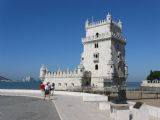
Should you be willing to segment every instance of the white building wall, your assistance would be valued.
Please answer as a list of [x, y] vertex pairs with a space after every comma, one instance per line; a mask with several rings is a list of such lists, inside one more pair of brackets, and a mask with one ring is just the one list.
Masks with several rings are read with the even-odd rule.
[[99, 34], [110, 32], [110, 24], [108, 23], [103, 24], [105, 25], [96, 25], [96, 27], [91, 27], [86, 29], [86, 37], [94, 35], [96, 35], [96, 33], [100, 33]]
[[[85, 66], [85, 70], [87, 71], [91, 71], [91, 73], [92, 81], [91, 79], [92, 84], [99, 86], [99, 85], [96, 84], [99, 84], [104, 81], [101, 80], [101, 78], [106, 77], [108, 77], [108, 74], [107, 74], [110, 69], [108, 65], [108, 62], [111, 58], [111, 40], [103, 40], [105, 41], [100, 41], [89, 43], [84, 44], [84, 48], [83, 55], [84, 59], [83, 64]], [[94, 61], [94, 54], [95, 54], [98, 53], [99, 55], [98, 61], [96, 64]], [[98, 43], [98, 48], [95, 48], [95, 43]], [[95, 65], [98, 65], [98, 70], [95, 70]], [[101, 86], [103, 87], [103, 85], [100, 85]]]
[[69, 77], [68, 78], [66, 77], [46, 77], [44, 84], [45, 83], [46, 85], [46, 82], [50, 82], [51, 84], [54, 83], [55, 83], [55, 89], [58, 90], [66, 90], [70, 88], [79, 87], [81, 86], [81, 79], [83, 78], [79, 77], [75, 77], [77, 78], [71, 77], [73, 78]]

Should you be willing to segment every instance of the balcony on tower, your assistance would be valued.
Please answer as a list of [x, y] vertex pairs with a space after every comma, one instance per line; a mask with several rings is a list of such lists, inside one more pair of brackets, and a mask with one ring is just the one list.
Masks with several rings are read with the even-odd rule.
[[117, 33], [111, 32], [108, 32], [104, 33], [100, 34], [100, 32], [97, 36], [97, 34], [90, 36], [89, 36], [82, 38], [82, 43], [94, 42], [107, 39], [113, 38], [117, 40], [121, 40], [119, 41], [126, 43], [126, 39], [121, 35]]

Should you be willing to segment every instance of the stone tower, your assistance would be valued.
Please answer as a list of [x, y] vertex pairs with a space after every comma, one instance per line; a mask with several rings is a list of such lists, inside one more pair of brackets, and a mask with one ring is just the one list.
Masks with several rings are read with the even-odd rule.
[[124, 37], [122, 35], [122, 23], [121, 21], [117, 22], [117, 23], [112, 20], [112, 16], [108, 13], [108, 14], [105, 19], [100, 21], [94, 22], [89, 22], [89, 20], [86, 21], [85, 26], [86, 34], [84, 38], [82, 38], [82, 42], [84, 47], [83, 52], [81, 56], [81, 62], [83, 65], [85, 69], [85, 71], [89, 71], [91, 74], [91, 86], [96, 87], [103, 88], [107, 86], [117, 85], [125, 83], [127, 77], [128, 71], [127, 64], [126, 66], [125, 59], [125, 49], [126, 41]]
[[55, 89], [58, 90], [66, 90], [83, 88], [83, 86], [90, 86], [98, 88], [101, 88], [115, 86], [118, 88], [124, 85], [127, 77], [128, 72], [128, 68], [125, 62], [125, 49], [126, 41], [124, 37], [122, 35], [122, 21], [116, 22], [112, 21], [112, 17], [109, 13], [104, 20], [99, 21], [95, 22], [90, 22], [88, 19], [85, 23], [85, 26], [86, 34], [84, 38], [82, 38], [82, 43], [84, 48], [82, 53], [81, 56], [81, 60], [80, 65], [73, 70], [68, 69], [66, 70], [61, 71], [60, 69], [52, 71], [50, 71], [47, 67], [43, 65], [40, 69], [40, 79], [45, 83], [49, 82], [51, 83], [55, 83]]

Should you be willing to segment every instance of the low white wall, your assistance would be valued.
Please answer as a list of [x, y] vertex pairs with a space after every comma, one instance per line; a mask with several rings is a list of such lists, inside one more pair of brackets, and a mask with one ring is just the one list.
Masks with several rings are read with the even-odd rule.
[[0, 89], [0, 94], [3, 93], [3, 94], [8, 93], [14, 93], [12, 94], [17, 93], [40, 93], [40, 90], [25, 90], [21, 89], [23, 90], [18, 89], [20, 90], [16, 89]]
[[41, 98], [44, 96], [42, 95], [40, 90], [24, 90], [10, 89], [0, 89], [0, 95], [11, 96], [23, 96], [34, 97]]
[[[24, 95], [37, 95], [37, 96], [41, 94], [41, 91], [39, 90], [27, 90], [21, 89], [23, 90], [18, 89], [20, 90], [16, 89], [0, 89], [0, 95], [12, 95], [13, 96], [22, 95], [26, 96]], [[57, 95], [64, 95], [77, 96], [81, 97], [86, 96], [102, 96], [104, 95], [91, 94], [89, 93], [75, 92], [59, 91], [54, 91], [54, 94]]]

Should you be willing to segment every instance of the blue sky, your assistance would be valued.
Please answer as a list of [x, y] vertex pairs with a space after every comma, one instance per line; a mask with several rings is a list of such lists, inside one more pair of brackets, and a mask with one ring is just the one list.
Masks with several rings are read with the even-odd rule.
[[126, 58], [129, 68], [129, 81], [139, 81], [145, 79], [150, 70], [160, 70], [160, 29], [160, 1], [158, 0], [151, 1], [151, 0], [88, 0], [0, 0], [0, 75], [8, 77], [12, 79], [20, 79], [27, 75], [31, 75], [38, 78], [40, 66], [45, 63], [52, 71], [60, 67], [61, 69], [78, 67], [80, 60], [80, 55], [83, 49], [81, 39], [85, 34], [84, 23], [87, 18], [91, 19], [93, 15], [94, 21], [104, 19], [109, 11], [116, 22], [121, 19], [123, 23], [123, 35], [127, 38], [126, 53]]

